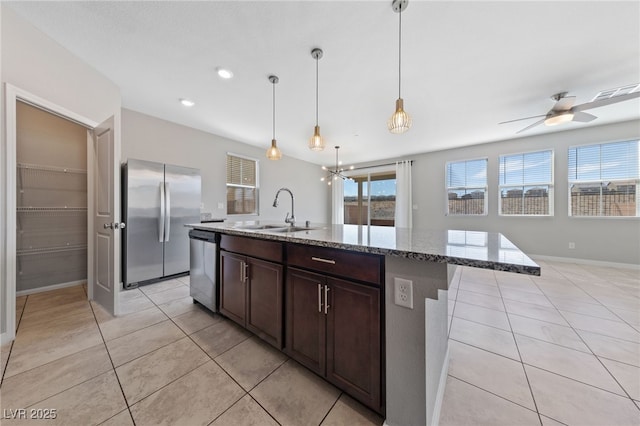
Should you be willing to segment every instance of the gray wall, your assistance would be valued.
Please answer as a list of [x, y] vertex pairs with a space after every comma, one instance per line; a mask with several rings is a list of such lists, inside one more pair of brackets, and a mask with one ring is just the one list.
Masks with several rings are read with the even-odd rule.
[[[547, 135], [541, 135], [417, 155], [408, 158], [413, 160], [413, 204], [419, 208], [413, 211], [413, 228], [434, 229], [459, 229], [501, 232], [527, 254], [601, 261], [636, 265], [640, 264], [640, 218], [590, 218], [568, 217], [567, 151], [570, 146], [594, 143], [634, 139], [640, 138], [640, 120], [621, 123], [583, 128], [576, 124], [567, 125], [573, 129]], [[553, 148], [554, 154], [554, 217], [511, 217], [498, 215], [498, 156], [505, 154], [533, 151]], [[488, 216], [446, 216], [445, 162], [488, 157]], [[575, 249], [568, 249], [568, 242], [575, 242]]]
[[[298, 223], [307, 221], [327, 223], [330, 210], [330, 194], [326, 184], [319, 182], [323, 174], [320, 166], [288, 157], [285, 151], [282, 159], [277, 161], [267, 160], [265, 153], [270, 142], [265, 135], [265, 149], [259, 148], [130, 110], [122, 109], [122, 161], [132, 158], [168, 163], [201, 169], [202, 178], [202, 192], [203, 212], [211, 212], [214, 217], [226, 217], [229, 221], [244, 220], [272, 220], [284, 223], [286, 213], [290, 211], [290, 196], [284, 192], [280, 196], [280, 202], [277, 208], [272, 207], [273, 200], [278, 189], [285, 186], [291, 189], [295, 197], [295, 212]], [[226, 157], [227, 151], [259, 160], [259, 216], [226, 216]], [[220, 202], [224, 208], [218, 208]]]
[[[47, 36], [22, 19], [0, 2], [0, 38], [2, 99], [4, 99], [4, 83], [8, 83], [75, 113], [97, 122], [101, 122], [114, 114], [118, 126], [121, 101], [120, 90], [116, 85]], [[6, 248], [6, 243], [5, 190], [6, 135], [3, 129], [1, 136], [2, 140], [0, 151], [0, 181], [2, 186], [0, 193], [0, 300], [2, 316], [0, 320], [0, 331], [6, 332], [6, 319], [4, 315], [4, 307], [6, 292], [4, 255]], [[0, 105], [1, 128], [5, 129], [4, 100]]]

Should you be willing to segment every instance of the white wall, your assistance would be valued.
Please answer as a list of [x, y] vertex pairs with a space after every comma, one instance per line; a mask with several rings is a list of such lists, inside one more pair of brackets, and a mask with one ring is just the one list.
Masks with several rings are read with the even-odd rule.
[[[116, 85], [6, 7], [0, 1], [0, 79], [2, 83], [2, 99], [4, 100], [5, 83], [8, 83], [93, 121], [101, 122], [113, 114], [119, 120], [121, 102], [120, 91]], [[5, 171], [6, 153], [6, 127], [4, 110], [2, 116], [2, 149], [0, 153], [0, 175], [2, 180], [0, 202], [0, 222], [2, 227], [0, 234], [2, 245], [0, 252], [0, 276], [2, 277], [0, 289], [2, 312], [5, 312], [4, 306], [6, 295], [4, 253], [6, 249], [6, 226], [7, 220], [5, 216], [6, 196], [7, 191], [5, 187], [7, 169]], [[6, 330], [6, 319], [3, 315], [1, 319], [0, 329], [3, 334]]]
[[[574, 129], [547, 135], [540, 135], [411, 156], [406, 159], [413, 159], [413, 203], [418, 205], [418, 210], [414, 210], [413, 223], [414, 228], [431, 229], [457, 229], [501, 232], [527, 254], [545, 256], [592, 260], [640, 265], [640, 218], [588, 218], [568, 217], [567, 151], [570, 146], [593, 143], [635, 139], [640, 138], [640, 120], [628, 122], [583, 128], [573, 124]], [[555, 213], [553, 217], [511, 217], [498, 215], [498, 156], [505, 154], [516, 153], [553, 148], [555, 158], [554, 171], [555, 189], [554, 193]], [[446, 216], [445, 162], [488, 157], [488, 216]], [[568, 242], [575, 242], [575, 250], [568, 249]]]
[[[285, 187], [290, 188], [295, 197], [295, 211], [297, 222], [302, 223], [307, 220], [324, 223], [329, 222], [330, 202], [330, 194], [326, 184], [319, 182], [323, 174], [320, 166], [288, 157], [285, 151], [282, 159], [278, 161], [267, 160], [265, 154], [270, 142], [265, 135], [265, 149], [259, 148], [130, 110], [122, 109], [122, 163], [130, 158], [161, 162], [200, 169], [202, 176], [202, 201], [204, 205], [203, 212], [211, 212], [213, 216], [225, 218], [229, 221], [244, 220], [275, 220], [283, 223], [287, 212], [290, 212], [290, 196], [285, 193], [281, 193], [279, 207], [271, 207], [278, 188]], [[259, 216], [226, 216], [226, 157], [227, 151], [259, 160]], [[218, 208], [218, 203], [222, 203], [223, 208]]]

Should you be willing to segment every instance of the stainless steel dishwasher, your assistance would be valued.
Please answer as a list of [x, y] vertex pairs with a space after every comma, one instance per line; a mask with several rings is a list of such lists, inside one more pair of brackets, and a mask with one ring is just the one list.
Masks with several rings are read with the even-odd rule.
[[190, 245], [190, 295], [193, 299], [214, 312], [218, 312], [218, 289], [217, 285], [218, 279], [218, 249], [219, 235], [214, 233], [193, 229], [189, 231]]

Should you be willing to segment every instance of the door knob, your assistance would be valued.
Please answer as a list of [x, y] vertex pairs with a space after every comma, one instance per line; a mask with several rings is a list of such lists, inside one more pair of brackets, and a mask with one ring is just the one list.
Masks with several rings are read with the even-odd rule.
[[113, 229], [123, 229], [127, 226], [126, 225], [123, 221], [123, 223], [119, 223], [115, 222], [114, 224], [113, 222]]
[[104, 223], [104, 229], [113, 229], [113, 224], [111, 223]]

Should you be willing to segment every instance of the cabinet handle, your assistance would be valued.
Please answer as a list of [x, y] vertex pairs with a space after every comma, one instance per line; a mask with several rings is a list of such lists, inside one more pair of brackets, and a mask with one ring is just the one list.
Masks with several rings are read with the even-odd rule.
[[322, 287], [320, 283], [317, 284], [318, 288], [318, 312], [321, 313], [322, 313]]
[[244, 262], [243, 261], [244, 265], [244, 282], [246, 283], [249, 279], [249, 267], [248, 263]]
[[246, 271], [244, 265], [245, 267], [245, 265], [244, 261], [241, 261], [240, 264], [240, 282], [245, 282], [245, 275]]
[[324, 314], [326, 315], [330, 307], [328, 299], [328, 293], [330, 289], [327, 285], [325, 285], [324, 290]]
[[335, 260], [327, 259], [316, 257], [312, 257], [310, 258], [314, 261], [331, 264], [335, 264], [336, 262]]

